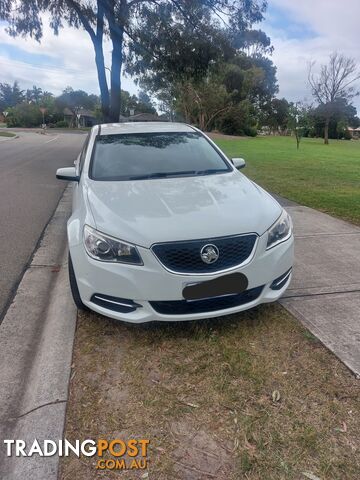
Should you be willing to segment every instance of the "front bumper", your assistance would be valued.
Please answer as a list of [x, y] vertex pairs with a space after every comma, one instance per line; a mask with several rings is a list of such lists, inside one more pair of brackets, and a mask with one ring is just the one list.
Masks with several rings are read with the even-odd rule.
[[[291, 280], [290, 274], [285, 284], [279, 289], [275, 290], [270, 287], [273, 281], [289, 270], [293, 264], [293, 237], [266, 252], [267, 234], [259, 238], [254, 256], [248, 264], [234, 269], [227, 273], [242, 272], [248, 279], [248, 290], [263, 286], [260, 294], [255, 299], [243, 304], [228, 308], [189, 314], [163, 314], [156, 311], [149, 302], [183, 301], [182, 291], [185, 285], [213, 279], [226, 274], [197, 275], [175, 274], [168, 271], [161, 265], [151, 250], [141, 247], [137, 247], [145, 265], [140, 266], [101, 262], [93, 259], [88, 256], [82, 244], [69, 247], [81, 299], [84, 304], [96, 312], [115, 319], [135, 323], [140, 323], [152, 321], [174, 321], [193, 320], [226, 315], [242, 311], [263, 303], [276, 301], [286, 290]], [[108, 296], [131, 300], [141, 307], [129, 312], [120, 312], [100, 306], [91, 301], [94, 294], [102, 294]]]

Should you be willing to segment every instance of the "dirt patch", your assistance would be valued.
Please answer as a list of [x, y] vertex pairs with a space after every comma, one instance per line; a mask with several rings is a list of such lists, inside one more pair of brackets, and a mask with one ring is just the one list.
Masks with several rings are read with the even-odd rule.
[[170, 429], [174, 436], [179, 446], [173, 451], [174, 469], [179, 478], [186, 480], [199, 480], [225, 478], [232, 474], [234, 469], [233, 450], [230, 442], [221, 441], [204, 430], [198, 430], [189, 422], [175, 422], [170, 425]]
[[306, 479], [307, 473], [324, 480], [358, 480], [360, 476], [359, 432], [360, 428], [360, 384], [348, 370], [310, 334], [278, 305], [263, 306], [246, 313], [206, 321], [165, 325], [127, 326], [93, 314], [79, 315], [75, 345], [73, 370], [65, 436], [70, 440], [90, 438], [146, 438], [150, 440], [148, 469], [144, 471], [99, 471], [95, 469], [96, 458], [67, 458], [62, 462], [60, 479], [87, 480], [98, 478], [149, 478], [159, 480], [211, 479], [228, 480], [249, 479], [253, 480]]

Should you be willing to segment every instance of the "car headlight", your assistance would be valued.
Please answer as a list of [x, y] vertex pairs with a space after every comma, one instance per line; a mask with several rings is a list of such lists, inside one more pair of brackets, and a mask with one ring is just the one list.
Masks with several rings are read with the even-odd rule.
[[89, 256], [97, 260], [108, 262], [114, 262], [138, 265], [144, 265], [136, 247], [124, 242], [108, 236], [86, 225], [84, 226], [84, 242], [85, 248]]
[[284, 209], [276, 222], [272, 225], [268, 231], [268, 236], [267, 245], [266, 249], [269, 249], [286, 240], [291, 237], [292, 231], [292, 223], [291, 218], [287, 212]]

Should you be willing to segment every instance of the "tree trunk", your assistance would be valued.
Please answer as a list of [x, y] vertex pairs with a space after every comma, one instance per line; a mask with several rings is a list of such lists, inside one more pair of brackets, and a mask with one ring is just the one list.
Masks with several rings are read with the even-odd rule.
[[107, 18], [109, 26], [109, 32], [113, 48], [111, 60], [110, 87], [110, 105], [109, 118], [111, 122], [119, 122], [119, 120], [121, 109], [121, 73], [123, 61], [123, 47], [124, 31], [123, 27], [126, 23], [128, 16], [128, 9], [127, 0], [121, 0], [118, 11], [116, 11], [116, 4], [115, 0], [107, 0], [104, 4], [105, 17]]
[[97, 0], [96, 26], [96, 30], [93, 29], [89, 20], [83, 10], [78, 3], [71, 0], [67, 0], [68, 7], [75, 10], [83, 27], [90, 37], [95, 51], [95, 59], [101, 96], [101, 104], [104, 121], [108, 121], [109, 117], [109, 92], [106, 78], [105, 69], [103, 49], [104, 20], [105, 10], [105, 5], [104, 0]]
[[187, 107], [186, 102], [183, 102], [183, 110], [182, 108], [183, 112], [185, 121], [185, 123], [189, 124], [191, 122], [190, 115], [189, 111]]
[[200, 110], [198, 123], [201, 131], [205, 131], [205, 113], [201, 110]]
[[95, 59], [101, 98], [101, 108], [104, 122], [108, 122], [110, 120], [109, 115], [110, 100], [108, 86], [106, 76], [104, 59], [102, 41], [101, 44], [98, 40], [94, 43], [95, 55]]
[[101, 99], [101, 108], [104, 122], [109, 122], [109, 114], [110, 102], [109, 91], [106, 77], [103, 47], [104, 21], [105, 10], [103, 0], [97, 0], [97, 14], [96, 35], [93, 42], [94, 46], [95, 54], [95, 59], [97, 70]]
[[113, 46], [112, 55], [111, 78], [110, 106], [110, 121], [115, 122], [119, 122], [119, 120], [121, 109], [121, 74], [123, 59], [123, 31], [119, 32], [112, 32], [111, 37]]
[[329, 127], [330, 119], [328, 115], [327, 115], [325, 120], [324, 137], [324, 144], [329, 144]]

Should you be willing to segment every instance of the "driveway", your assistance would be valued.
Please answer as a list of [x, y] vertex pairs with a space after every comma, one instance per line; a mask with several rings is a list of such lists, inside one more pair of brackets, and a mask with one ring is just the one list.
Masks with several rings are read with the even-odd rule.
[[32, 254], [45, 226], [53, 213], [66, 185], [55, 178], [55, 172], [58, 167], [72, 165], [81, 148], [85, 138], [84, 134], [51, 133], [46, 135], [42, 135], [35, 132], [19, 132], [19, 138], [5, 138], [0, 143], [0, 167], [1, 171], [0, 182], [0, 240], [1, 244], [0, 255], [0, 322], [7, 304]]
[[360, 377], [360, 228], [356, 226], [304, 206], [297, 205], [280, 198], [281, 202], [291, 215], [294, 223], [295, 239], [295, 267], [292, 283], [280, 303], [297, 318], [356, 374]]

